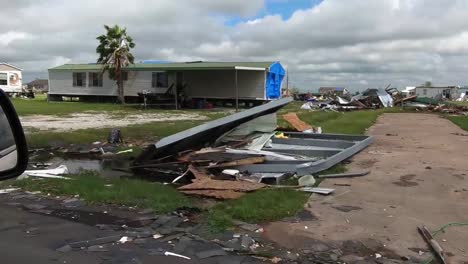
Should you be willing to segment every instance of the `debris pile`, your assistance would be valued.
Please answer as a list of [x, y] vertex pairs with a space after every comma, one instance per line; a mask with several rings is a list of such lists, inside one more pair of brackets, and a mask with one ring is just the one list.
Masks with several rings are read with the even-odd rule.
[[[321, 134], [321, 128], [311, 126], [303, 122], [293, 113], [285, 114], [284, 118], [297, 132], [277, 131], [277, 123], [276, 112], [292, 100], [288, 98], [284, 98], [183, 131], [162, 139], [158, 142], [148, 147], [137, 159], [130, 169], [141, 170], [162, 181], [183, 185], [177, 189], [186, 194], [203, 196], [221, 199], [236, 199], [249, 192], [264, 188], [269, 184], [278, 184], [282, 181], [292, 176], [312, 175], [320, 171], [327, 169], [351, 156], [371, 144], [373, 138], [365, 136]], [[331, 190], [314, 190], [307, 186], [303, 186], [303, 191], [312, 192], [331, 193]]]
[[[454, 104], [443, 100], [423, 97], [419, 97], [416, 95], [406, 94], [405, 91], [399, 91], [395, 88], [388, 88], [381, 89], [370, 88], [359, 94], [352, 96], [348, 94], [346, 95], [333, 95], [316, 97], [312, 96], [308, 97], [306, 102], [301, 107], [300, 109], [316, 111], [335, 111], [333, 112], [384, 108], [397, 106], [404, 107], [415, 108], [419, 111], [425, 111], [463, 115], [468, 115], [468, 107]], [[456, 101], [467, 101], [468, 97], [466, 93], [462, 93]]]
[[361, 94], [353, 96], [348, 95], [324, 97], [313, 97], [306, 102], [302, 105], [301, 109], [313, 110], [332, 111], [345, 111], [367, 109], [373, 109], [387, 107], [393, 107], [395, 100], [399, 99], [399, 94], [391, 90], [379, 89], [368, 89]]

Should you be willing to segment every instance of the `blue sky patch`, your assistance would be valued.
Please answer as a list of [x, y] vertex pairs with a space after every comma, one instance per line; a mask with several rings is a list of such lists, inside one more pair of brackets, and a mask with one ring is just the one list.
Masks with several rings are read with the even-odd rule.
[[226, 20], [225, 23], [226, 26], [234, 26], [239, 23], [254, 19], [263, 17], [267, 15], [274, 15], [278, 14], [281, 15], [282, 19], [285, 20], [289, 19], [295, 11], [302, 9], [308, 9], [312, 7], [320, 4], [323, 0], [266, 0], [266, 4], [264, 8], [258, 12], [255, 16], [247, 18], [237, 17], [231, 17]]

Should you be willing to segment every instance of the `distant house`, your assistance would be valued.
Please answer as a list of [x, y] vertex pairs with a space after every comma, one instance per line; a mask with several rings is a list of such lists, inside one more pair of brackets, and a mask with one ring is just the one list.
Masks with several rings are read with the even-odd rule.
[[7, 93], [17, 93], [22, 91], [22, 69], [7, 63], [0, 63], [0, 89], [1, 89]]
[[[281, 84], [285, 74], [285, 70], [279, 62], [194, 62], [172, 63], [147, 62], [133, 64], [124, 68], [124, 93], [126, 97], [136, 97], [142, 93], [164, 94], [176, 89], [176, 94], [182, 94], [187, 99], [211, 99], [232, 100], [236, 98], [246, 101], [256, 101], [276, 99], [281, 98]], [[114, 98], [118, 95], [116, 82], [110, 79], [107, 74], [101, 75], [102, 65], [94, 64], [67, 64], [49, 69], [49, 100], [61, 100], [62, 96], [79, 97], [99, 97]]]
[[441, 99], [450, 100], [454, 100], [458, 98], [459, 96], [458, 86], [454, 86], [430, 87], [421, 86], [415, 88], [415, 94], [419, 97], [423, 97], [436, 99], [441, 100]]
[[336, 95], [340, 96], [344, 95], [349, 94], [349, 92], [346, 88], [342, 87], [320, 87], [319, 90], [319, 94], [322, 95]]
[[36, 79], [26, 84], [28, 89], [34, 89], [46, 92], [49, 88], [48, 81], [47, 79]]
[[414, 96], [415, 94], [416, 87], [411, 86], [407, 86], [404, 90], [400, 91], [407, 97]]

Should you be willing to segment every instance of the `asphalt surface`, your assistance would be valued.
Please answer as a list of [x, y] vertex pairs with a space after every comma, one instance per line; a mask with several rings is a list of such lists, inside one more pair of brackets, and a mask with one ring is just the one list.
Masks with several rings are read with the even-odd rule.
[[121, 247], [115, 250], [121, 252], [90, 252], [82, 250], [66, 252], [62, 253], [55, 250], [70, 242], [93, 239], [99, 237], [103, 237], [115, 234], [113, 231], [105, 231], [89, 226], [57, 218], [29, 212], [14, 206], [0, 204], [0, 249], [1, 263], [29, 264], [32, 263], [40, 264], [44, 263], [85, 263], [89, 264], [110, 263], [195, 263], [191, 261], [188, 261], [173, 257], [161, 256], [149, 256], [130, 245]]
[[[12, 264], [73, 263], [100, 264], [126, 264], [167, 263], [171, 264], [186, 263], [256, 263], [255, 259], [229, 254], [202, 259], [197, 259], [192, 256], [192, 260], [186, 260], [178, 257], [164, 256], [164, 252], [178, 247], [173, 243], [165, 241], [161, 243], [149, 237], [146, 243], [139, 244], [135, 243], [107, 243], [103, 245], [103, 250], [90, 250], [84, 247], [71, 249], [64, 252], [56, 251], [66, 245], [79, 241], [90, 241], [97, 238], [115, 236], [120, 237], [122, 232], [110, 230], [101, 230], [96, 227], [41, 214], [41, 209], [31, 211], [23, 208], [24, 204], [6, 199], [4, 194], [0, 202], [0, 263]], [[207, 243], [194, 240], [187, 241], [196, 245], [201, 251], [213, 248], [213, 243]], [[197, 249], [190, 249], [192, 254], [197, 253]]]

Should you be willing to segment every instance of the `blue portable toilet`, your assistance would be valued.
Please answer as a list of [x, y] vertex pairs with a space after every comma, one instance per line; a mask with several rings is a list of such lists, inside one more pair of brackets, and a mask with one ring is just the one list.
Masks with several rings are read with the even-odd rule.
[[269, 72], [267, 73], [266, 84], [266, 99], [277, 99], [281, 98], [281, 88], [282, 80], [284, 79], [285, 75], [285, 70], [279, 62], [274, 62], [269, 68]]

